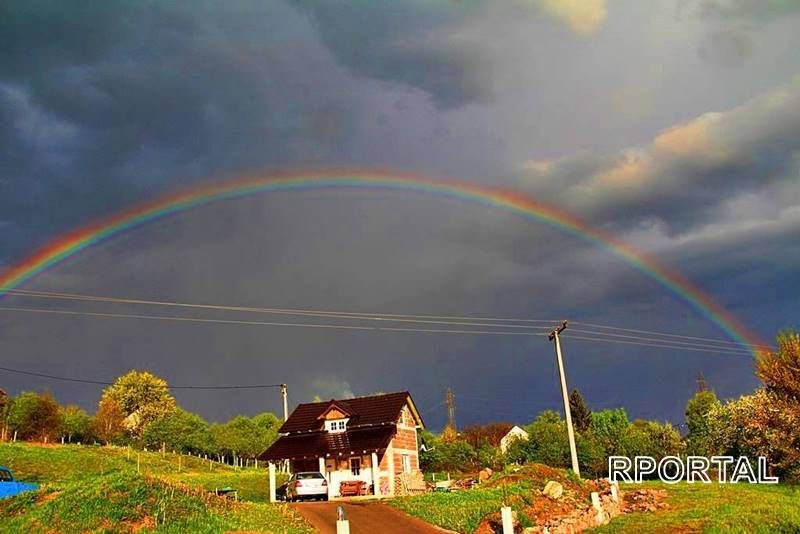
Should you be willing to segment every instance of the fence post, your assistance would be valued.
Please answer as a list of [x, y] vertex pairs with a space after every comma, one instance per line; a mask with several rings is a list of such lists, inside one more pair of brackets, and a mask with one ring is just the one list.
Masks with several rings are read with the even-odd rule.
[[503, 506], [500, 510], [500, 518], [503, 523], [503, 534], [514, 534], [514, 515], [511, 511], [511, 506]]
[[595, 520], [598, 525], [603, 523], [605, 520], [605, 515], [600, 501], [599, 492], [592, 492], [591, 497], [592, 505], [596, 512]]
[[350, 534], [350, 530], [349, 521], [346, 517], [344, 510], [342, 506], [337, 506], [336, 534]]
[[273, 504], [276, 500], [276, 482], [275, 465], [271, 460], [268, 464], [269, 478], [269, 501]]

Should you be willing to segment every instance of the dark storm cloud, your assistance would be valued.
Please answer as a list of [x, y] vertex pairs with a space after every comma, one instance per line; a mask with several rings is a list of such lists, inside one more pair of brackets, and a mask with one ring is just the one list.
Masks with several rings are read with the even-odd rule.
[[[171, 190], [248, 171], [290, 167], [364, 165], [459, 177], [525, 190], [604, 227], [686, 275], [766, 337], [796, 314], [798, 210], [798, 84], [785, 82], [800, 66], [790, 44], [798, 35], [775, 17], [693, 15], [686, 24], [669, 4], [655, 16], [644, 2], [552, 2], [251, 2], [2, 3], [0, 16], [0, 263], [10, 263], [67, 229]], [[405, 193], [319, 191], [241, 199], [179, 214], [94, 247], [29, 284], [42, 289], [198, 302], [389, 312], [572, 318], [715, 337], [721, 333], [682, 301], [608, 251], [513, 215], [465, 203]], [[90, 378], [111, 378], [133, 366], [150, 368], [177, 383], [288, 381], [293, 402], [324, 396], [411, 388], [422, 408], [434, 409], [445, 386], [457, 389], [460, 423], [502, 417], [527, 421], [535, 410], [559, 405], [550, 345], [539, 338], [472, 337], [187, 324], [121, 319], [47, 317], [1, 312], [0, 351], [9, 366]], [[754, 384], [749, 358], [702, 360], [691, 354], [574, 341], [568, 348], [571, 383], [582, 388], [594, 407], [626, 404], [634, 414], [678, 418], [700, 367], [721, 395], [742, 394]], [[181, 402], [211, 418], [280, 407], [276, 395], [260, 391], [213, 397], [183, 392]], [[58, 399], [93, 406], [100, 391], [55, 383]], [[722, 33], [698, 58], [694, 47], [716, 31]], [[41, 388], [41, 382], [22, 378], [7, 389]], [[705, 59], [733, 67], [745, 60], [749, 68], [710, 68]], [[425, 418], [435, 429], [443, 419], [441, 411]], [[30, 299], [6, 297], [4, 301], [31, 306]]]
[[[210, 176], [227, 175], [247, 170], [333, 160], [336, 154], [347, 154], [356, 115], [357, 89], [314, 41], [309, 24], [291, 8], [278, 3], [242, 2], [232, 5], [211, 2], [181, 6], [176, 4], [121, 2], [116, 4], [66, 5], [54, 10], [31, 2], [4, 3], [1, 32], [5, 43], [0, 54], [0, 111], [5, 119], [0, 127], [2, 139], [0, 214], [4, 220], [25, 228], [26, 235], [4, 241], [5, 253], [14, 256], [23, 251], [13, 244], [45, 234], [109, 212], [163, 190]], [[49, 209], [46, 221], [30, 208]]]
[[406, 2], [333, 0], [328, 2], [310, 2], [296, 0], [292, 3], [313, 14], [321, 39], [341, 63], [357, 76], [402, 83], [425, 90], [438, 105], [444, 108], [456, 107], [467, 103], [485, 101], [490, 95], [490, 80], [477, 43], [461, 40], [453, 31], [459, 24], [459, 20], [478, 9], [461, 2], [431, 2], [416, 0]]

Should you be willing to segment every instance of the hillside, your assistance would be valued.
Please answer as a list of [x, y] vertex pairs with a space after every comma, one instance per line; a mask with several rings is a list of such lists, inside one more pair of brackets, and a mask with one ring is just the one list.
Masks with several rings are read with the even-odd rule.
[[[0, 464], [10, 467], [20, 479], [42, 484], [42, 490], [0, 502], [0, 532], [57, 532], [70, 533], [99, 532], [118, 533], [139, 532], [176, 533], [188, 532], [213, 533], [237, 531], [303, 534], [312, 531], [301, 518], [285, 505], [265, 503], [267, 478], [264, 470], [240, 470], [188, 456], [132, 451], [123, 448], [80, 446], [45, 446], [21, 443], [11, 444], [2, 443], [0, 447]], [[228, 486], [239, 490], [240, 502], [214, 496], [209, 490]]]

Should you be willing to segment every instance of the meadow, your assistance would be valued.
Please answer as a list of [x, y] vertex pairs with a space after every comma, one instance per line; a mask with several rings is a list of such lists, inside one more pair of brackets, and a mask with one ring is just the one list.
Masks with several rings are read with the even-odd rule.
[[[195, 532], [211, 534], [239, 530], [243, 531], [300, 534], [313, 532], [306, 523], [286, 505], [265, 503], [267, 496], [267, 478], [265, 469], [239, 469], [190, 456], [144, 452], [114, 447], [80, 446], [45, 446], [21, 443], [1, 443], [0, 448], [0, 464], [11, 468], [19, 479], [41, 484], [41, 490], [0, 501], [0, 532], [123, 533], [136, 532], [171, 533]], [[239, 502], [211, 495], [215, 488], [232, 487], [239, 491]]]
[[[800, 487], [788, 485], [714, 484], [685, 484], [669, 485], [654, 482], [643, 484], [645, 488], [665, 490], [667, 507], [650, 512], [634, 512], [618, 516], [607, 525], [591, 530], [598, 533], [701, 533], [796, 533], [800, 532]], [[487, 515], [497, 513], [506, 502], [518, 513], [522, 526], [534, 526], [536, 510], [548, 502], [534, 497], [534, 490], [543, 488], [544, 482], [540, 476], [523, 476], [503, 485], [497, 485], [505, 475], [501, 474], [494, 482], [472, 490], [449, 493], [432, 493], [394, 499], [391, 504], [410, 514], [447, 529], [466, 534], [474, 533]], [[576, 491], [575, 501], [588, 507], [589, 500], [574, 479], [553, 477]], [[623, 485], [623, 490], [638, 490], [643, 485]]]
[[[644, 487], [664, 489], [668, 492], [668, 507], [654, 512], [637, 512], [620, 516], [604, 527], [596, 528], [594, 532], [606, 534], [630, 532], [646, 533], [685, 532], [729, 533], [739, 532], [770, 533], [800, 533], [800, 487], [788, 485], [724, 484], [682, 484], [670, 485], [652, 482], [645, 483]], [[635, 489], [638, 485], [624, 485], [622, 489]]]

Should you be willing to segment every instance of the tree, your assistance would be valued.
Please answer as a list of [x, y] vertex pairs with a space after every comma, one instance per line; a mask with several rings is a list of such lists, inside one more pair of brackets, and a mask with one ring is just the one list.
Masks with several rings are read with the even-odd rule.
[[508, 459], [517, 463], [528, 462], [538, 462], [554, 467], [567, 467], [569, 460], [569, 449], [566, 425], [557, 412], [547, 410], [540, 413], [536, 420], [525, 428], [529, 435], [528, 440], [518, 440], [511, 445], [507, 454]]
[[765, 424], [768, 429], [771, 447], [770, 460], [778, 475], [795, 481], [800, 480], [800, 332], [786, 331], [777, 336], [778, 351], [772, 352], [761, 352], [756, 359], [756, 374], [764, 383], [767, 406], [762, 412], [767, 418]]
[[709, 390], [700, 390], [687, 402], [685, 414], [688, 431], [686, 438], [688, 453], [694, 455], [704, 455], [709, 456], [713, 454], [709, 440], [709, 425], [708, 414], [714, 409], [719, 406], [719, 401], [714, 393]]
[[214, 437], [222, 453], [231, 455], [235, 458], [254, 458], [262, 452], [273, 442], [277, 439], [277, 429], [280, 425], [280, 421], [273, 413], [263, 413], [251, 418], [244, 416], [237, 416], [222, 425], [214, 425], [211, 430]]
[[460, 438], [469, 443], [472, 447], [477, 449], [485, 446], [498, 447], [502, 439], [514, 425], [511, 423], [495, 422], [482, 425], [474, 425], [464, 428], [461, 433]]
[[628, 457], [643, 456], [649, 456], [659, 460], [666, 456], [678, 456], [684, 452], [684, 444], [678, 431], [672, 424], [639, 419], [628, 425], [622, 441], [624, 452]]
[[440, 470], [443, 460], [441, 445], [442, 441], [429, 431], [423, 429], [418, 433], [418, 437], [420, 444], [419, 457], [420, 467], [423, 472], [435, 472]]
[[622, 407], [617, 409], [603, 410], [592, 413], [592, 432], [602, 445], [607, 456], [614, 455], [625, 455], [624, 438], [630, 422], [626, 412]]
[[73, 441], [83, 442], [87, 440], [90, 434], [92, 420], [86, 411], [75, 405], [69, 405], [61, 408], [60, 415], [62, 422], [62, 432], [68, 443]]
[[123, 413], [126, 419], [126, 426], [133, 435], [139, 437], [150, 422], [173, 412], [176, 408], [175, 398], [170, 394], [167, 382], [147, 371], [132, 370], [118, 378], [113, 384], [104, 390], [101, 400], [114, 400]]
[[569, 397], [569, 403], [572, 419], [575, 429], [579, 432], [586, 432], [591, 427], [592, 419], [592, 413], [577, 388], [573, 390]]
[[13, 400], [8, 417], [8, 424], [10, 429], [16, 433], [20, 439], [37, 439], [43, 441], [55, 439], [59, 435], [61, 420], [59, 413], [59, 406], [50, 393], [39, 394], [32, 392], [22, 392]]
[[205, 454], [212, 454], [217, 452], [217, 446], [208, 423], [199, 416], [180, 409], [178, 409], [152, 422], [145, 428], [142, 438], [144, 445], [151, 449], [159, 449], [163, 446], [169, 450], [176, 450], [184, 453]]
[[116, 442], [125, 435], [125, 415], [117, 402], [113, 398], [109, 397], [100, 400], [97, 412], [94, 419], [91, 432], [107, 445]]

